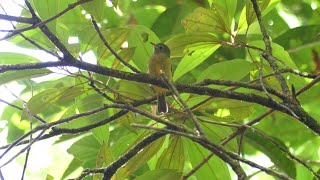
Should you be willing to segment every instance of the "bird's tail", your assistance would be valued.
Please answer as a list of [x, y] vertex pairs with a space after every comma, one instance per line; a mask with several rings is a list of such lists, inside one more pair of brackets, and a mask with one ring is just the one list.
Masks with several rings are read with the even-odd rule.
[[168, 111], [168, 107], [166, 101], [166, 96], [165, 94], [161, 94], [157, 96], [157, 103], [158, 113], [160, 114], [169, 112]]

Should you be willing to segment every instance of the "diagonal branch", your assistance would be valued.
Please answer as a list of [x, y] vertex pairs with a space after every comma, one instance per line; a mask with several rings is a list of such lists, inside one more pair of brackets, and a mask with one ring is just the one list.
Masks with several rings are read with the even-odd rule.
[[262, 55], [268, 62], [275, 73], [284, 94], [289, 95], [290, 93], [289, 89], [284, 78], [279, 71], [279, 68], [276, 62], [275, 56], [274, 58], [272, 55], [272, 50], [270, 37], [269, 37], [266, 29], [262, 20], [262, 17], [261, 12], [256, 0], [251, 0], [252, 5], [257, 17], [259, 23], [260, 29], [262, 33], [264, 44], [265, 42], [266, 49], [262, 54]]
[[132, 70], [133, 72], [140, 73], [140, 71], [131, 65], [127, 62], [120, 56], [116, 53], [114, 49], [112, 48], [104, 37], [99, 28], [93, 16], [91, 16], [92, 22], [92, 23], [94, 26], [94, 27], [100, 38], [103, 42], [104, 44], [115, 57], [123, 64]]
[[[19, 29], [5, 31], [8, 32], [12, 32], [0, 40], [5, 40], [10, 38], [16, 35], [29, 30], [35, 29], [39, 27], [41, 30], [41, 27], [46, 25], [48, 23], [58, 18], [79, 5], [92, 1], [93, 0], [80, 0], [68, 5], [68, 7], [63, 10], [55, 15], [43, 21], [42, 21], [36, 16], [32, 15], [32, 18], [28, 18], [30, 22], [27, 23], [31, 24], [33, 24], [33, 25], [28, 27]], [[30, 7], [32, 8], [31, 6], [27, 5], [31, 13]], [[25, 0], [26, 4], [28, 3]], [[15, 18], [19, 18], [21, 17], [17, 17]], [[33, 22], [31, 23], [31, 19]], [[1, 15], [0, 18], [1, 20]], [[19, 22], [18, 20], [17, 22]]]
[[23, 23], [29, 24], [33, 24], [36, 23], [36, 20], [32, 19], [34, 18], [19, 17], [8, 15], [0, 14], [0, 19], [2, 20], [13, 21]]

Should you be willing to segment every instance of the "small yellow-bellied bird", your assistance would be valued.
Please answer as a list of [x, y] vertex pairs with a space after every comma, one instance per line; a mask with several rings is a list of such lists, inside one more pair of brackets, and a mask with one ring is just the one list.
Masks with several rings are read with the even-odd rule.
[[[158, 78], [161, 79], [161, 74], [163, 73], [170, 82], [172, 78], [171, 66], [170, 53], [170, 49], [165, 44], [161, 43], [156, 44], [152, 43], [151, 43], [154, 47], [154, 52], [152, 56], [150, 57], [148, 66], [148, 70], [149, 74], [153, 75]], [[166, 100], [166, 93], [167, 89], [155, 86], [152, 86], [153, 89], [157, 96], [157, 105], [158, 113], [167, 113], [168, 111], [168, 106]]]

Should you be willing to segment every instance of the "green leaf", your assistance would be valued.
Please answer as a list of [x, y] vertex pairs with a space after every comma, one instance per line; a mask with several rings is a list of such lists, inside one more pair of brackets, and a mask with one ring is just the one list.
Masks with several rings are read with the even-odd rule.
[[[63, 0], [50, 1], [36, 0], [31, 0], [33, 1], [29, 1], [33, 4], [36, 11], [39, 16], [42, 20], [45, 20], [49, 18], [54, 16], [59, 13], [60, 9], [66, 8], [65, 4]], [[49, 28], [51, 32], [56, 33], [56, 27], [57, 19], [54, 20], [46, 24], [48, 28]]]
[[180, 179], [182, 175], [182, 173], [175, 170], [169, 169], [159, 169], [155, 170], [149, 171], [142, 175], [134, 179], [137, 180], [144, 180], [148, 179], [157, 180], [173, 180]]
[[232, 28], [231, 30], [232, 23], [237, 6], [237, 0], [228, 1], [222, 0], [216, 0], [211, 3], [211, 8], [215, 13], [216, 11], [216, 17], [218, 17], [224, 21], [224, 25], [226, 30], [225, 32], [227, 32], [231, 33], [233, 30]]
[[179, 171], [177, 172], [182, 172], [184, 167], [185, 159], [183, 146], [182, 141], [180, 136], [176, 136], [172, 135], [171, 137], [170, 135], [169, 143], [168, 147], [165, 149], [159, 158], [157, 162], [156, 169], [173, 169]]
[[[226, 163], [216, 156], [214, 156], [208, 160], [199, 170], [195, 172], [195, 176], [199, 179], [208, 179], [208, 177], [213, 180], [218, 180], [222, 179], [227, 180], [231, 180], [230, 174], [227, 166]], [[199, 145], [192, 141], [185, 139], [183, 139], [184, 147], [186, 147], [190, 161], [191, 161], [192, 167], [194, 167], [200, 163], [209, 153], [209, 151], [204, 148], [200, 145]]]
[[109, 138], [109, 124], [105, 124], [107, 125], [100, 126], [91, 130], [93, 134], [100, 143], [100, 144], [107, 143]]
[[[124, 48], [117, 54], [124, 60], [126, 61], [124, 62], [129, 62], [132, 58], [134, 54], [135, 50], [135, 48]], [[124, 66], [116, 57], [112, 65], [112, 69], [120, 69], [124, 67]]]
[[[105, 39], [113, 49], [113, 50], [117, 51], [121, 46], [127, 39], [129, 34], [129, 29], [125, 28], [115, 28], [111, 29], [103, 30], [101, 31]], [[107, 62], [103, 62], [108, 59], [108, 57], [112, 55], [112, 54], [109, 50], [104, 44], [101, 39], [97, 36], [95, 37], [100, 39], [97, 40], [98, 42], [97, 56], [98, 62], [101, 66], [102, 65], [106, 66]]]
[[46, 69], [37, 69], [33, 70], [29, 70], [13, 71], [2, 73], [0, 75], [0, 85], [13, 81], [21, 80], [24, 79], [28, 79], [36, 77], [38, 77], [50, 74], [51, 72], [50, 70]]
[[[252, 63], [242, 59], [235, 59], [233, 60], [225, 61], [223, 62], [214, 64], [209, 67], [199, 76], [197, 81], [199, 82], [205, 79], [214, 79], [233, 80], [240, 80], [247, 75], [254, 69], [254, 67]], [[233, 70], [236, 66], [237, 70]]]
[[81, 95], [84, 91], [83, 87], [77, 86], [71, 86], [69, 87], [68, 87], [48, 89], [34, 96], [28, 101], [27, 105], [28, 109], [31, 114], [31, 115], [35, 115], [45, 110], [55, 103], [63, 101], [67, 101], [72, 99], [77, 96]]
[[67, 169], [65, 170], [61, 178], [62, 179], [66, 179], [69, 175], [75, 171], [84, 164], [83, 161], [80, 160], [76, 158], [73, 158], [73, 159], [70, 164], [69, 164]]
[[175, 6], [168, 8], [162, 13], [160, 15], [153, 24], [152, 29], [158, 36], [160, 39], [165, 40], [172, 36], [176, 34], [184, 33], [184, 29], [182, 25], [181, 27], [181, 21], [188, 15], [196, 8], [198, 7], [196, 3], [192, 0], [185, 0], [185, 2], [183, 3], [179, 3]]
[[221, 33], [226, 32], [230, 34], [231, 34], [231, 32], [228, 24], [225, 22], [224, 17], [220, 16], [219, 12], [217, 12], [217, 9], [207, 9], [200, 7], [198, 7], [192, 14], [185, 18], [182, 22], [186, 32], [188, 33], [197, 32], [204, 32]]
[[[99, 94], [93, 94], [91, 95], [85, 96], [83, 99], [79, 100], [75, 103], [68, 107], [68, 108], [62, 116], [61, 118], [66, 118], [73, 115], [80, 113], [84, 113], [86, 112], [103, 106], [104, 100]], [[108, 109], [97, 113], [91, 114], [91, 115], [79, 118], [75, 121], [71, 121], [71, 122], [59, 125], [59, 128], [77, 128], [85, 126], [99, 121], [106, 118], [106, 117], [109, 113]], [[103, 132], [108, 130], [108, 128], [106, 124], [105, 127], [99, 127], [95, 129], [91, 130], [99, 142], [102, 143], [103, 141], [107, 142], [108, 137], [108, 132]]]
[[198, 108], [197, 107], [197, 111], [199, 111], [203, 114], [204, 114], [209, 118], [212, 120], [216, 121], [233, 122], [242, 122], [244, 118], [246, 118], [250, 116], [254, 111], [254, 104], [237, 100], [228, 99], [222, 98], [215, 98], [209, 102], [204, 104]]
[[136, 155], [127, 162], [121, 169], [123, 169], [123, 173], [120, 177], [124, 178], [131, 174], [137, 170], [143, 165], [147, 163], [149, 159], [151, 159], [160, 149], [164, 142], [165, 138], [166, 137], [163, 137], [150, 144], [142, 150]]
[[269, 157], [272, 162], [280, 169], [290, 176], [290, 177], [295, 178], [296, 176], [296, 169], [294, 161], [288, 158], [286, 154], [279, 149], [276, 145], [272, 143], [269, 139], [273, 139], [280, 147], [288, 152], [289, 152], [288, 148], [284, 145], [284, 143], [269, 136], [265, 135], [265, 137], [263, 136], [259, 133], [254, 133], [254, 131], [250, 129], [246, 131], [245, 135], [247, 142], [262, 152]]
[[192, 52], [192, 50], [200, 50], [204, 47], [209, 46], [207, 47], [212, 46], [211, 47], [218, 44], [218, 39], [214, 36], [212, 34], [204, 33], [185, 33], [187, 34], [183, 34], [175, 36], [167, 41], [166, 42], [165, 44], [170, 48], [171, 56], [172, 57], [180, 57], [188, 54]]
[[[136, 66], [143, 72], [146, 72], [147, 68], [148, 60], [151, 56], [153, 52], [153, 47], [149, 42], [157, 43], [160, 42], [159, 38], [157, 37], [155, 33], [146, 27], [145, 26], [137, 25], [131, 25], [127, 27], [130, 29], [130, 33], [128, 39], [128, 44], [130, 48], [134, 48], [135, 46], [135, 53], [133, 57], [133, 61]], [[145, 35], [146, 33], [148, 36], [148, 38], [146, 42]]]
[[[110, 147], [105, 143], [102, 143], [99, 152], [97, 156], [96, 164], [96, 168], [100, 168], [105, 167], [112, 163], [115, 159], [112, 152]], [[94, 176], [94, 180], [97, 180], [102, 179], [102, 175], [100, 174], [98, 174]]]
[[29, 63], [33, 63], [40, 62], [39, 60], [32, 56], [30, 56], [26, 54], [17, 53], [9, 52], [0, 52], [0, 64], [18, 64]]
[[319, 33], [320, 25], [311, 25], [307, 26], [303, 26], [294, 28], [289, 30], [285, 32], [275, 39], [272, 41], [282, 46], [284, 49], [297, 51], [305, 48], [309, 48], [315, 46], [319, 46], [320, 42], [320, 38], [316, 38], [318, 33]]
[[[251, 2], [249, 1], [250, 0], [246, 1], [246, 18], [248, 26], [250, 26], [256, 19], [256, 15]], [[257, 0], [257, 3], [259, 7], [261, 12], [265, 9], [266, 9], [266, 8], [270, 2], [270, 0]]]
[[82, 4], [81, 7], [95, 18], [99, 22], [103, 20], [103, 17], [105, 13], [106, 5], [106, 1], [104, 0], [96, 0], [92, 1]]
[[135, 82], [131, 81], [124, 80], [120, 80], [116, 85], [116, 88], [123, 96], [116, 97], [121, 99], [118, 100], [123, 100], [127, 99], [126, 96], [136, 100], [143, 99], [149, 96], [152, 96], [152, 94], [150, 86], [148, 84]]
[[[201, 128], [211, 142], [218, 144], [231, 134], [233, 133], [233, 132], [230, 127], [216, 125], [208, 123], [205, 123], [201, 122], [200, 125]], [[228, 144], [226, 146], [228, 149], [233, 151], [236, 152], [238, 147], [237, 141], [235, 139], [228, 142]]]
[[[298, 68], [291, 58], [287, 51], [283, 50], [285, 49], [279, 45], [275, 43], [271, 44], [273, 51], [273, 56], [282, 61], [286, 66], [285, 66], [281, 63], [277, 61], [278, 67], [283, 68], [288, 67], [295, 70], [298, 69]], [[294, 85], [296, 89], [298, 89], [304, 86], [305, 82], [306, 81], [302, 78], [289, 74], [284, 74], [284, 77], [287, 81], [289, 86]], [[270, 77], [266, 79], [265, 80], [266, 84], [276, 89], [281, 90], [279, 83], [276, 77]], [[268, 63], [264, 59], [263, 75], [269, 74], [274, 72], [273, 71]], [[264, 48], [264, 44], [263, 41], [255, 41], [248, 44], [250, 44], [250, 45], [262, 48]], [[255, 61], [259, 62], [260, 60], [260, 55], [258, 52], [254, 51], [250, 51], [252, 56]]]
[[199, 46], [195, 48], [197, 48], [197, 50], [193, 51], [194, 52], [189, 55], [186, 55], [180, 62], [178, 66], [175, 71], [173, 78], [173, 81], [175, 81], [182, 76], [191, 70], [196, 67], [209, 57], [210, 55], [220, 47], [220, 45], [214, 45], [210, 44], [208, 45], [203, 45], [201, 49], [199, 49], [198, 50]]
[[95, 167], [96, 164], [95, 164], [97, 156], [99, 152], [100, 147], [101, 147], [100, 143], [96, 140], [96, 138], [91, 135], [82, 138], [74, 143], [75, 144], [72, 144], [70, 148], [68, 148], [67, 152], [69, 153], [79, 160], [83, 161], [81, 162], [90, 163], [88, 164], [91, 168]]

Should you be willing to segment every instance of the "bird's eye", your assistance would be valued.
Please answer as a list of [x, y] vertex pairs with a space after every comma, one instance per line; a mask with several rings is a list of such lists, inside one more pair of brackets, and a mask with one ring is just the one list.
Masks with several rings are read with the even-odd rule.
[[162, 50], [163, 48], [163, 46], [161, 45], [159, 45], [159, 49]]

